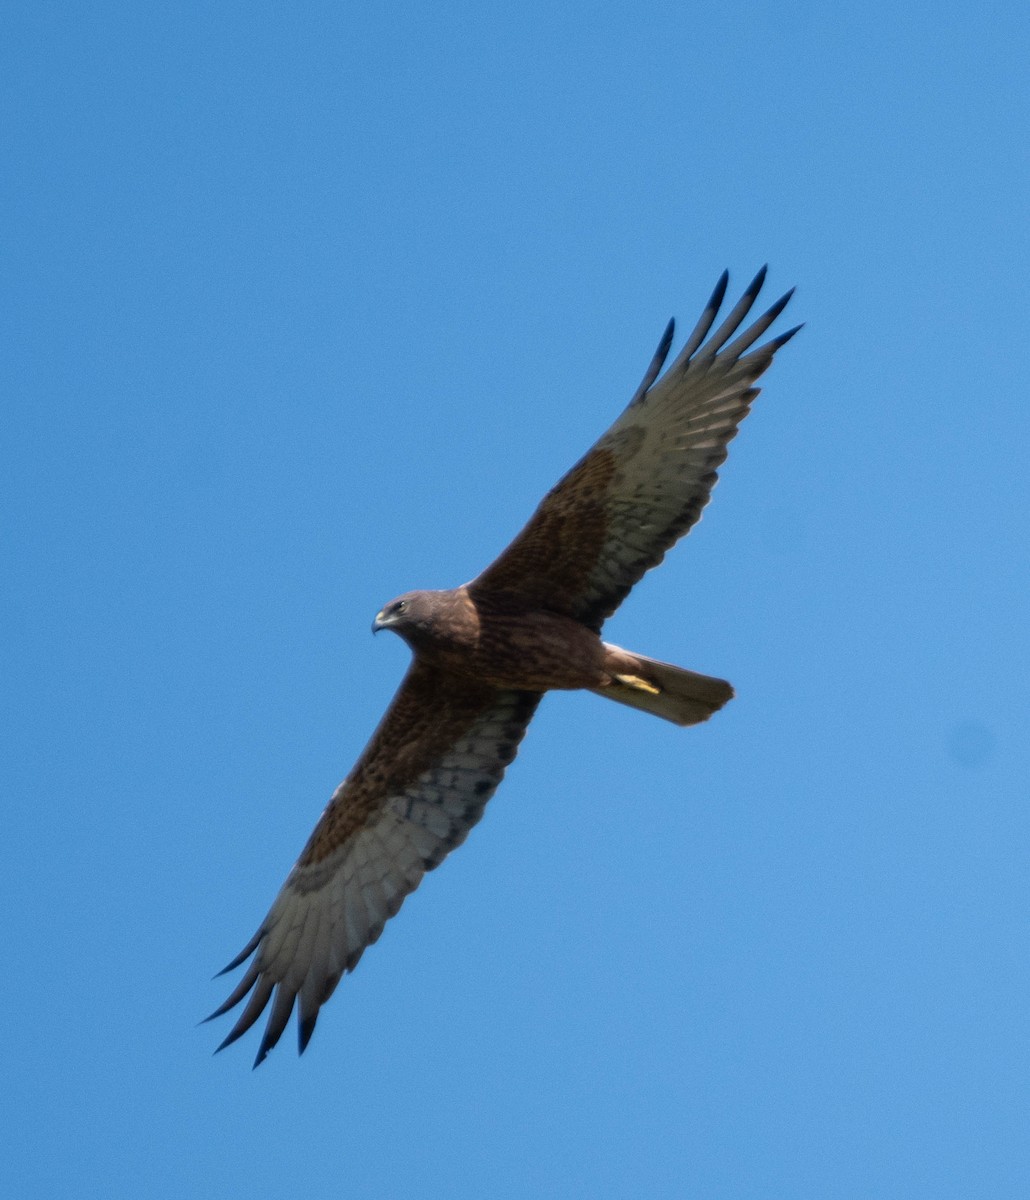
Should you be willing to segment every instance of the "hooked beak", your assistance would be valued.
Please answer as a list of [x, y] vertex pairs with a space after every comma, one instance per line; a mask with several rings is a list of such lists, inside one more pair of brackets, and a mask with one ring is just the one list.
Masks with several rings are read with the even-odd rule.
[[389, 628], [394, 622], [384, 609], [377, 613], [371, 627], [372, 633], [375, 634], [381, 630]]

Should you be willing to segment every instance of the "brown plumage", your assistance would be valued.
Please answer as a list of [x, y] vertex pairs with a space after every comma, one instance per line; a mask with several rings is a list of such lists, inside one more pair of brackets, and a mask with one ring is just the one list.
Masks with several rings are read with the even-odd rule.
[[372, 628], [397, 632], [413, 650], [413, 662], [395, 698], [353, 770], [337, 789], [259, 930], [226, 972], [252, 959], [237, 986], [212, 1018], [250, 997], [220, 1049], [236, 1040], [272, 1005], [255, 1064], [277, 1043], [297, 1003], [301, 1052], [311, 1036], [320, 1007], [422, 878], [467, 836], [502, 777], [544, 692], [555, 689], [583, 689], [685, 726], [704, 721], [734, 695], [729, 683], [619, 649], [600, 640], [601, 627], [639, 578], [700, 518], [731, 440], [758, 392], [753, 385], [800, 325], [752, 350], [791, 298], [790, 291], [743, 332], [738, 332], [764, 281], [765, 268], [710, 337], [729, 279], [725, 272], [684, 348], [659, 380], [675, 328], [671, 321], [640, 386], [623, 415], [547, 495], [525, 528], [495, 562], [470, 583], [449, 591], [412, 591], [381, 609]]

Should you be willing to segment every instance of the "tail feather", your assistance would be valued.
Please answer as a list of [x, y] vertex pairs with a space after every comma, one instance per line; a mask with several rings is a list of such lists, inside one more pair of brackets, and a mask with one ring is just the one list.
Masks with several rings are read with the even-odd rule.
[[610, 683], [593, 691], [598, 695], [652, 714], [682, 726], [704, 722], [735, 695], [732, 686], [726, 681], [694, 672], [613, 647], [607, 647], [612, 678]]

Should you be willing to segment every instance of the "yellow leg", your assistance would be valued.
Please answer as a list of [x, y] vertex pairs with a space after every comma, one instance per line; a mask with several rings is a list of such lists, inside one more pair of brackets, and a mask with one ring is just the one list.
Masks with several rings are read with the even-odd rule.
[[649, 694], [656, 695], [660, 694], [660, 688], [637, 676], [630, 675], [616, 674], [613, 678], [618, 682], [635, 689], [643, 691]]

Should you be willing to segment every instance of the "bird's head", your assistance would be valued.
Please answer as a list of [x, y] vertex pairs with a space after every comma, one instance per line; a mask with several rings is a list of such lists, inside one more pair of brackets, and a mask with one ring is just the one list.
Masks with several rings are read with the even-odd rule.
[[388, 628], [406, 639], [426, 628], [432, 620], [434, 609], [432, 601], [434, 593], [416, 591], [407, 593], [392, 600], [378, 612], [372, 626], [373, 634]]

